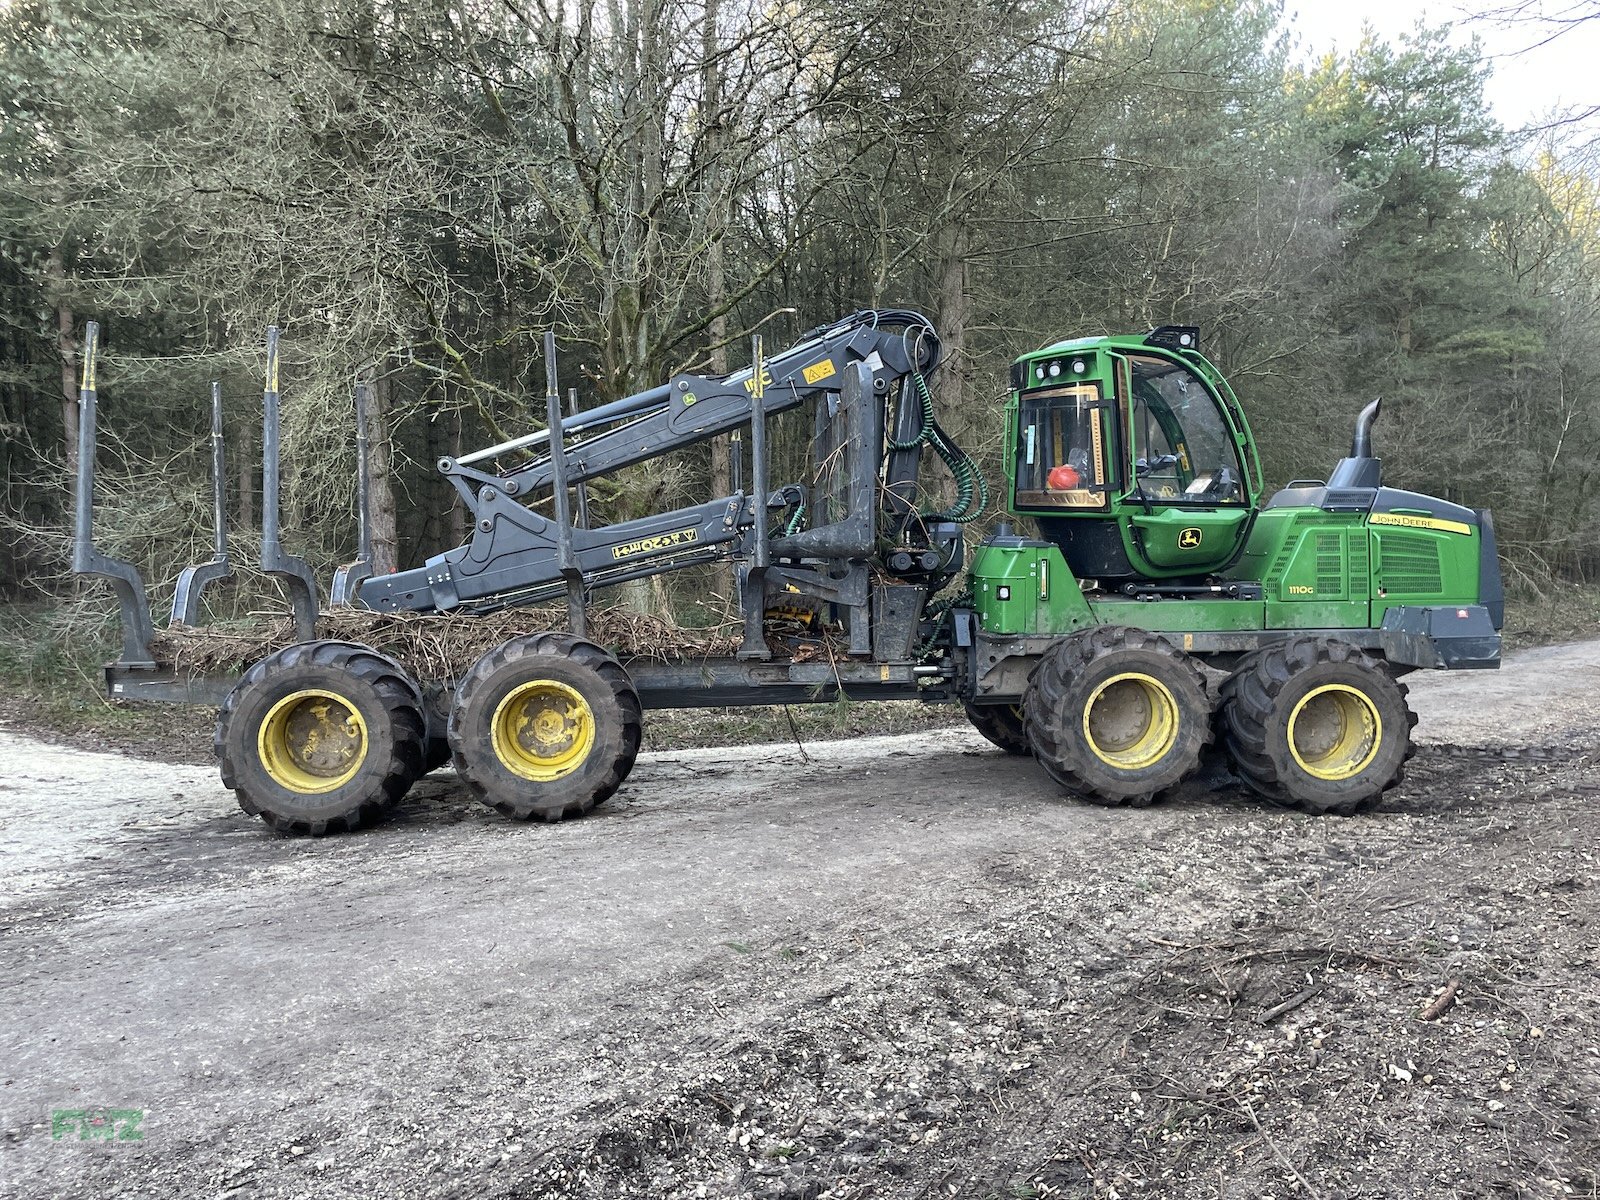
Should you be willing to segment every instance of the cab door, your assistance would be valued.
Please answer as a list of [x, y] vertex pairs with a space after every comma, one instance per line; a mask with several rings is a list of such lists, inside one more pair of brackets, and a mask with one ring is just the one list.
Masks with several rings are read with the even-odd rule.
[[1242, 431], [1237, 430], [1226, 408], [1199, 373], [1179, 359], [1151, 350], [1116, 355], [1126, 486], [1119, 497], [1119, 518], [1130, 562], [1137, 573], [1153, 579], [1219, 570], [1235, 556], [1248, 532], [1252, 498], [1241, 454]]

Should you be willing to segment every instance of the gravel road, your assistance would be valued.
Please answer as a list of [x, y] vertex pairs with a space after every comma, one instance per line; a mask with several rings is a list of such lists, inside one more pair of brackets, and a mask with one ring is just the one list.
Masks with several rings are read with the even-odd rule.
[[[240, 813], [211, 770], [60, 748], [0, 728], [0, 1196], [257, 1197], [980, 1197], [1600, 1195], [1600, 1056], [1595, 736], [1600, 642], [1517, 654], [1498, 675], [1410, 676], [1421, 748], [1405, 784], [1373, 815], [1320, 821], [1274, 810], [1225, 785], [1195, 783], [1171, 802], [1142, 812], [1098, 809], [1063, 795], [1028, 761], [1006, 758], [969, 731], [646, 755], [618, 796], [587, 819], [555, 827], [515, 825], [475, 805], [447, 772], [421, 783], [390, 822], [356, 835], [314, 841], [279, 838]], [[114, 1137], [78, 1138], [76, 1113], [106, 1114]], [[1433, 1020], [1417, 1014], [1449, 988], [1449, 1006]]]

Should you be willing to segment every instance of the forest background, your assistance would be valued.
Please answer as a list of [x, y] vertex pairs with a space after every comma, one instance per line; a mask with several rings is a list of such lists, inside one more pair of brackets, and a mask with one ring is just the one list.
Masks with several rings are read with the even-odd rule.
[[[353, 373], [372, 364], [377, 566], [407, 566], [465, 539], [464, 514], [431, 462], [544, 424], [542, 333], [557, 332], [561, 375], [588, 408], [690, 370], [717, 374], [744, 365], [755, 330], [775, 350], [813, 326], [860, 307], [913, 307], [931, 314], [946, 346], [935, 387], [944, 425], [999, 480], [1005, 367], [1017, 354], [1062, 337], [1194, 323], [1250, 412], [1271, 484], [1325, 473], [1347, 444], [1356, 411], [1375, 394], [1386, 400], [1376, 437], [1390, 482], [1493, 510], [1512, 593], [1527, 605], [1600, 572], [1600, 160], [1579, 111], [1526, 130], [1503, 129], [1483, 100], [1489, 62], [1434, 27], [1313, 60], [1295, 52], [1278, 5], [1257, 0], [599, 0], [264, 1], [248, 8], [209, 0], [11, 0], [0, 22], [0, 674], [48, 679], [67, 643], [92, 658], [108, 646], [110, 595], [68, 574], [79, 355], [86, 320], [103, 326], [99, 537], [159, 582], [210, 554], [209, 393], [221, 381], [229, 452], [227, 508], [237, 561], [257, 549], [263, 328], [285, 331], [285, 540], [326, 578], [354, 547]], [[598, 520], [702, 500], [728, 484], [727, 440], [614, 478], [594, 493]], [[215, 596], [222, 617], [260, 606], [267, 581]], [[1600, 19], [1600, 4], [1565, 7], [1571, 22]], [[780, 431], [777, 455], [799, 454], [799, 438]], [[659, 587], [649, 602], [678, 606], [683, 596]]]

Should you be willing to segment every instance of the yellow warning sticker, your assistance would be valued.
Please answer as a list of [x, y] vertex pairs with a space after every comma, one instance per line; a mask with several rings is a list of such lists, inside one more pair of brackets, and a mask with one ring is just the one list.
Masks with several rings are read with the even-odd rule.
[[698, 541], [698, 529], [692, 527], [670, 533], [646, 538], [614, 547], [612, 551], [614, 560], [641, 554], [666, 550], [677, 546]]
[[1372, 513], [1369, 519], [1371, 524], [1445, 531], [1465, 535], [1471, 534], [1473, 528], [1465, 523], [1436, 518], [1415, 516], [1395, 513]]
[[836, 370], [831, 358], [822, 360], [805, 368], [802, 373], [805, 380], [808, 384], [815, 384], [836, 375]]

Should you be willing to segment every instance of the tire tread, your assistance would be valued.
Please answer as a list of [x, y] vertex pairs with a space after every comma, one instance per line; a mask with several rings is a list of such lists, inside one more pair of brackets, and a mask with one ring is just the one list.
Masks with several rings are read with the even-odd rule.
[[[251, 665], [224, 700], [214, 729], [213, 744], [224, 786], [235, 792], [241, 809], [281, 833], [314, 836], [353, 831], [369, 823], [398, 801], [422, 773], [426, 727], [420, 691], [403, 668], [389, 656], [358, 643], [321, 640], [292, 645]], [[277, 810], [270, 797], [254, 795], [230, 747], [232, 725], [245, 698], [279, 674], [307, 667], [331, 670], [359, 678], [373, 688], [385, 710], [394, 734], [389, 747], [389, 757], [372, 792], [355, 800], [344, 812], [329, 818], [310, 818]]]
[[[1237, 773], [1252, 790], [1275, 803], [1311, 814], [1353, 815], [1378, 805], [1384, 794], [1404, 781], [1405, 764], [1417, 750], [1409, 734], [1418, 721], [1407, 700], [1408, 690], [1404, 683], [1388, 676], [1381, 661], [1360, 648], [1336, 638], [1298, 637], [1254, 651], [1241, 660], [1220, 688], [1219, 725]], [[1286, 766], [1275, 759], [1268, 742], [1268, 733], [1278, 713], [1280, 696], [1302, 675], [1324, 661], [1383, 676], [1396, 688], [1405, 720], [1405, 751], [1390, 776], [1368, 795], [1328, 803], [1296, 790], [1286, 778]]]
[[[551, 631], [514, 638], [486, 652], [461, 680], [450, 714], [449, 739], [457, 772], [477, 799], [512, 820], [536, 819], [552, 823], [585, 815], [616, 792], [633, 768], [642, 739], [642, 706], [629, 676], [616, 658], [597, 644], [567, 632]], [[597, 675], [620, 713], [620, 746], [600, 777], [587, 790], [553, 803], [496, 795], [477, 770], [478, 752], [468, 741], [469, 731], [461, 729], [461, 715], [491, 678], [508, 665], [539, 657], [565, 659]]]
[[[1212, 737], [1211, 704], [1206, 691], [1204, 673], [1188, 655], [1161, 636], [1133, 627], [1105, 625], [1062, 638], [1046, 652], [1032, 672], [1024, 704], [1026, 734], [1037, 759], [1052, 778], [1090, 802], [1104, 806], [1146, 807], [1193, 772]], [[1087, 770], [1075, 766], [1080, 739], [1076, 729], [1079, 709], [1073, 699], [1073, 682], [1102, 660], [1134, 652], [1153, 653], [1168, 661], [1179, 675], [1191, 678], [1201, 712], [1184, 712], [1184, 698], [1177, 695], [1180, 721], [1199, 728], [1199, 735], [1181, 750], [1171, 778], [1155, 782], [1147, 789], [1127, 787], [1095, 779]]]

